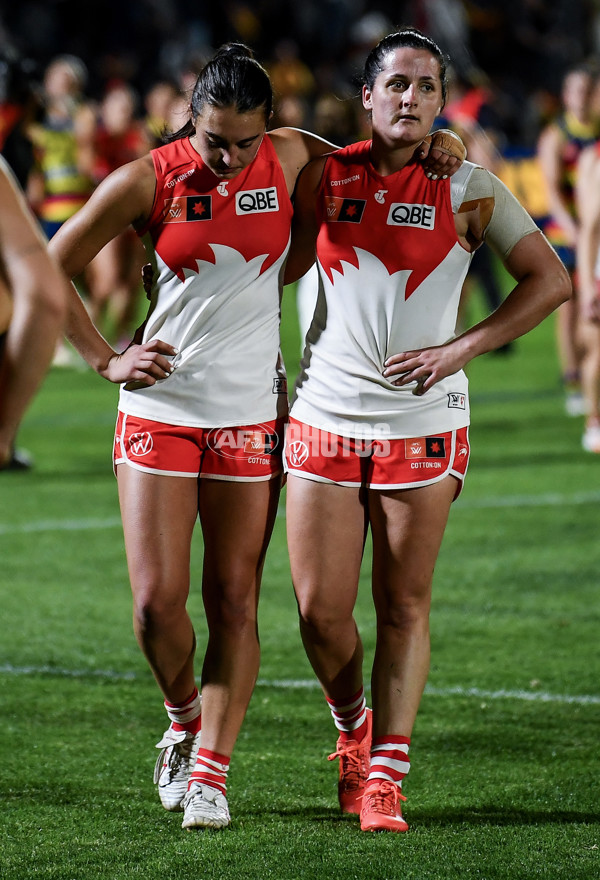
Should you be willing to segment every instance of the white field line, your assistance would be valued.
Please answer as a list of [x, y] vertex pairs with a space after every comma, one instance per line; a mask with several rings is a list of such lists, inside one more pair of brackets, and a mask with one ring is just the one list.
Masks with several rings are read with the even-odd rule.
[[43, 520], [20, 524], [0, 524], [0, 536], [29, 533], [35, 533], [55, 531], [65, 531], [70, 532], [90, 530], [98, 530], [114, 528], [122, 526], [120, 517], [109, 517], [111, 518], [99, 519], [93, 518], [89, 519], [69, 520]]
[[600, 502], [600, 491], [589, 491], [569, 494], [565, 493], [551, 493], [536, 495], [521, 495], [492, 497], [477, 499], [461, 498], [457, 500], [454, 506], [455, 509], [477, 509], [492, 508], [515, 507], [576, 506]]
[[[425, 691], [426, 696], [446, 697], [457, 696], [477, 699], [498, 700], [503, 699], [533, 702], [584, 705], [600, 705], [600, 695], [580, 695], [556, 694], [540, 691], [508, 690], [488, 690], [475, 687], [467, 688], [459, 686], [444, 688], [427, 685]], [[45, 665], [37, 666], [16, 666], [9, 664], [0, 665], [0, 675], [19, 677], [32, 676], [48, 676], [62, 678], [98, 678], [113, 681], [132, 681], [141, 679], [143, 676], [135, 672], [119, 672], [111, 670], [93, 669], [69, 669]], [[272, 688], [285, 690], [306, 689], [312, 690], [320, 687], [315, 679], [258, 679], [257, 687]]]
[[[474, 499], [462, 498], [457, 501], [454, 509], [462, 510], [475, 509], [491, 509], [517, 507], [537, 507], [576, 506], [600, 502], [600, 491], [589, 491], [570, 494], [556, 493], [536, 495], [525, 495], [503, 496]], [[110, 517], [105, 519], [53, 520], [43, 520], [20, 524], [0, 523], [0, 536], [7, 535], [56, 531], [76, 532], [80, 531], [110, 529], [120, 527], [121, 521], [119, 517]], [[285, 511], [282, 505], [278, 512], [278, 516], [285, 516]]]

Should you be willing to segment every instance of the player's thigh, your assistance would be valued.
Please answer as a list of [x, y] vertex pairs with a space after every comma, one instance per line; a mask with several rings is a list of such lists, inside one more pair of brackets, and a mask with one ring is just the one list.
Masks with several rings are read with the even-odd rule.
[[375, 602], [387, 605], [391, 603], [408, 604], [429, 601], [433, 573], [446, 526], [451, 503], [455, 495], [457, 483], [455, 477], [450, 476], [428, 486], [406, 490], [386, 491], [371, 490], [369, 494], [369, 506], [373, 545], [373, 591]]
[[351, 613], [355, 602], [366, 531], [366, 512], [363, 493], [359, 489], [288, 475], [287, 486], [286, 517], [289, 555], [294, 586], [301, 611], [307, 614], [312, 609], [346, 615]]
[[245, 585], [258, 581], [275, 521], [281, 485], [280, 477], [276, 476], [270, 479], [250, 481], [225, 480], [206, 478], [200, 480], [199, 497], [199, 510], [204, 542], [204, 580], [205, 588], [212, 583], [222, 590], [246, 589]]
[[165, 602], [185, 599], [189, 587], [190, 550], [192, 534], [198, 511], [198, 487], [196, 478], [161, 475], [143, 471], [121, 463], [116, 469], [128, 564], [133, 592], [158, 593]]

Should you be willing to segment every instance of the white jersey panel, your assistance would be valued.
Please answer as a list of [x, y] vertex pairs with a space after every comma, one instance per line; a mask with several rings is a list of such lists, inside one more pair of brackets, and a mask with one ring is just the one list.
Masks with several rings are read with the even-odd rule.
[[197, 260], [198, 272], [184, 268], [184, 282], [156, 255], [161, 294], [145, 325], [143, 340], [160, 339], [176, 347], [179, 353], [171, 360], [176, 369], [171, 375], [148, 388], [130, 383], [121, 390], [119, 407], [125, 413], [168, 423], [204, 427], [252, 424], [270, 420], [285, 412], [282, 390], [285, 386], [285, 373], [279, 352], [279, 315], [278, 294], [282, 259], [260, 274], [266, 255], [257, 256], [248, 262], [233, 248], [217, 244], [211, 246], [215, 255], [214, 264]]
[[253, 424], [272, 420], [287, 412], [287, 388], [279, 347], [280, 294], [283, 267], [289, 246], [292, 209], [283, 172], [270, 138], [266, 135], [253, 162], [232, 180], [219, 181], [185, 137], [152, 151], [157, 183], [152, 213], [141, 234], [155, 270], [149, 313], [143, 327], [143, 342], [159, 339], [177, 348], [173, 374], [151, 386], [129, 383], [120, 390], [120, 408], [124, 413], [167, 423], [205, 428]]
[[[468, 383], [463, 371], [441, 381], [423, 396], [414, 396], [415, 382], [401, 388], [391, 384], [382, 374], [385, 360], [395, 353], [443, 343], [453, 337], [462, 283], [469, 266], [469, 255], [457, 243], [440, 265], [415, 290], [406, 301], [404, 296], [410, 269], [392, 275], [374, 255], [356, 248], [358, 268], [343, 261], [343, 275], [336, 273], [334, 286], [320, 266], [320, 287], [315, 317], [307, 338], [307, 345], [292, 412], [294, 418], [328, 431], [346, 436], [375, 437], [404, 437], [421, 436], [462, 427], [469, 422]], [[457, 279], [449, 296], [448, 277]]]
[[463, 370], [441, 381], [423, 395], [413, 395], [416, 383], [399, 388], [382, 376], [386, 359], [395, 354], [445, 343], [454, 337], [461, 291], [472, 255], [459, 244], [452, 212], [460, 205], [474, 166], [466, 162], [455, 180], [429, 181], [420, 165], [410, 163], [398, 172], [381, 178], [370, 163], [370, 141], [338, 150], [326, 162], [317, 198], [317, 214], [321, 222], [316, 249], [320, 280], [316, 313], [309, 332], [292, 412], [293, 417], [315, 427], [345, 436], [411, 438], [454, 430], [469, 424], [468, 382]]

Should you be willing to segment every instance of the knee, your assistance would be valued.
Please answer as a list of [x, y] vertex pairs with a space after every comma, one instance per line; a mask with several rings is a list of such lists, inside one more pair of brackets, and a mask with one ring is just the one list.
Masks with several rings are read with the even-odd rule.
[[185, 600], [171, 595], [165, 597], [160, 590], [148, 584], [145, 588], [139, 589], [134, 593], [133, 611], [136, 628], [147, 633], [155, 633], [169, 628], [186, 613], [186, 605]]
[[377, 611], [378, 627], [387, 626], [399, 632], [409, 632], [429, 628], [430, 601], [429, 596], [423, 596], [390, 601], [378, 605]]
[[353, 621], [352, 612], [346, 613], [342, 610], [323, 603], [317, 599], [312, 598], [298, 598], [298, 611], [301, 630], [306, 634], [312, 634], [313, 638], [327, 640], [335, 631]]
[[257, 601], [258, 585], [255, 579], [236, 579], [233, 583], [222, 582], [212, 587], [209, 594], [205, 591], [205, 606], [208, 625], [212, 628], [216, 627], [231, 633], [241, 633], [249, 627], [255, 627], [257, 620]]

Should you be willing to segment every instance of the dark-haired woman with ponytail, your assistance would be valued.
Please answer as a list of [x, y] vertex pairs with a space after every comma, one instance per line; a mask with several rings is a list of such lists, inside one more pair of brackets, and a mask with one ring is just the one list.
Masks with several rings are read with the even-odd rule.
[[[401, 811], [402, 783], [410, 768], [409, 745], [429, 667], [429, 619], [433, 573], [452, 502], [464, 482], [470, 452], [468, 383], [462, 368], [475, 356], [499, 347], [530, 330], [570, 295], [569, 280], [559, 259], [517, 200], [491, 173], [466, 161], [451, 180], [429, 181], [413, 154], [445, 104], [445, 59], [438, 46], [425, 35], [409, 27], [383, 39], [368, 55], [364, 73], [363, 105], [371, 114], [372, 138], [310, 162], [297, 184], [292, 243], [286, 269], [290, 282], [306, 272], [317, 256], [320, 279], [318, 300], [307, 343], [286, 438], [288, 545], [304, 646], [324, 692], [339, 735], [333, 758], [340, 759], [338, 793], [342, 811], [359, 814], [362, 831], [406, 832], [408, 825]], [[503, 304], [490, 317], [455, 337], [460, 292], [472, 254], [485, 241], [496, 251], [516, 283]], [[363, 680], [363, 647], [353, 615], [367, 530], [373, 538], [372, 590], [376, 619], [376, 641], [371, 676], [372, 712], [367, 708]]]
[[[226, 827], [230, 821], [226, 791], [229, 762], [259, 670], [257, 607], [262, 567], [276, 512], [281, 481], [281, 449], [288, 402], [285, 375], [279, 351], [279, 301], [292, 217], [291, 197], [299, 170], [311, 159], [334, 148], [329, 143], [295, 128], [266, 132], [273, 106], [269, 76], [244, 45], [224, 45], [202, 71], [193, 90], [190, 121], [163, 146], [112, 173], [97, 189], [87, 204], [53, 239], [52, 249], [70, 278], [78, 275], [106, 243], [132, 224], [146, 245], [154, 276], [147, 318], [132, 345], [120, 354], [112, 349], [93, 325], [74, 289], [67, 326], [67, 338], [102, 377], [121, 385], [114, 457], [133, 600], [135, 634], [163, 694], [170, 725], [160, 742], [155, 778], [164, 808], [184, 812], [183, 828]], [[195, 635], [186, 607], [190, 583], [190, 549], [193, 530], [199, 517], [204, 541], [202, 589], [208, 629], [199, 694], [194, 674]], [[450, 157], [438, 153], [437, 173], [453, 167]]]

